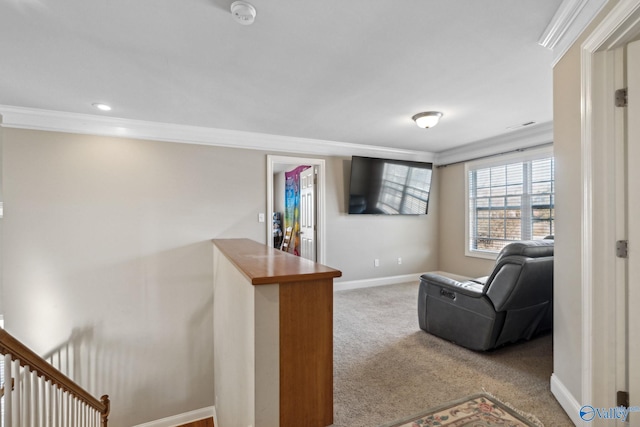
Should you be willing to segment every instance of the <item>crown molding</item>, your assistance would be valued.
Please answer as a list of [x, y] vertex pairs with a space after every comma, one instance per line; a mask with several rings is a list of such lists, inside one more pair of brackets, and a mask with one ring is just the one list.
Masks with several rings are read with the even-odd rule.
[[193, 144], [298, 154], [326, 156], [350, 156], [355, 155], [376, 156], [410, 160], [433, 161], [435, 155], [430, 152], [407, 150], [387, 147], [266, 134], [193, 126], [144, 121], [30, 108], [0, 105], [0, 127], [105, 136]]
[[527, 127], [494, 137], [481, 140], [438, 153], [434, 162], [438, 165], [444, 165], [462, 162], [483, 157], [495, 155], [532, 147], [543, 144], [548, 144], [553, 142], [553, 122], [547, 122]]
[[609, 0], [564, 0], [561, 4], [545, 30], [537, 42], [542, 46], [553, 50], [553, 58], [552, 65], [555, 66], [573, 44], [588, 25], [602, 9]]

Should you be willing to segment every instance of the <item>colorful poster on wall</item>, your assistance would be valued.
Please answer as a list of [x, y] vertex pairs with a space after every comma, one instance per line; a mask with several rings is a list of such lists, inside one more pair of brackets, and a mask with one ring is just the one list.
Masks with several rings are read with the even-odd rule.
[[285, 199], [284, 226], [286, 231], [290, 226], [292, 229], [291, 240], [289, 252], [299, 256], [299, 241], [300, 219], [299, 213], [300, 195], [300, 173], [311, 166], [298, 166], [298, 167], [289, 172], [285, 172]]

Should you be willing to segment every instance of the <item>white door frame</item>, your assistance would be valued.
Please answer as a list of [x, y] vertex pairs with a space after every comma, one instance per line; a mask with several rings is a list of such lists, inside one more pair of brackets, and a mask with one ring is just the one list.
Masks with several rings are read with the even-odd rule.
[[274, 191], [273, 186], [273, 175], [276, 165], [280, 164], [295, 165], [308, 165], [317, 167], [318, 171], [316, 193], [316, 225], [317, 227], [316, 240], [317, 262], [321, 264], [326, 263], [326, 203], [326, 193], [325, 189], [326, 171], [324, 159], [309, 158], [269, 155], [267, 155], [267, 211], [268, 215], [267, 228], [267, 245], [273, 247], [273, 224], [272, 219], [274, 207], [273, 204]]
[[611, 279], [616, 277], [619, 266], [615, 256], [616, 227], [608, 224], [615, 223], [616, 213], [615, 198], [613, 204], [600, 203], [611, 199], [612, 185], [614, 193], [617, 178], [615, 169], [616, 153], [610, 148], [618, 138], [616, 128], [616, 113], [613, 98], [616, 80], [614, 70], [616, 58], [615, 49], [625, 45], [640, 34], [640, 0], [621, 0], [585, 41], [581, 47], [582, 125], [582, 178], [583, 201], [582, 212], [582, 332], [582, 394], [580, 404], [601, 407], [615, 407], [616, 375], [616, 361], [619, 356], [616, 346], [608, 344], [616, 333], [616, 286]]

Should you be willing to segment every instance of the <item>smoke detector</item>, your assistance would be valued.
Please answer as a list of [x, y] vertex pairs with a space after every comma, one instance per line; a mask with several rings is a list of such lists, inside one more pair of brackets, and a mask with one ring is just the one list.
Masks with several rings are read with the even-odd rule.
[[231, 5], [231, 12], [235, 20], [242, 25], [250, 25], [254, 22], [256, 15], [256, 10], [254, 6], [244, 1], [234, 1]]

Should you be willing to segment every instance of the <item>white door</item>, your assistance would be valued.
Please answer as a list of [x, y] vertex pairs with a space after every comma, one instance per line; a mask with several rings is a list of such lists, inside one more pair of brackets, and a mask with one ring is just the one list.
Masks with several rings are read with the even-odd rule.
[[[628, 193], [627, 197], [628, 205], [628, 238], [629, 242], [628, 267], [628, 365], [630, 406], [640, 406], [640, 264], [640, 122], [640, 40], [627, 45], [627, 87], [628, 91], [627, 124], [627, 155]], [[635, 413], [630, 415], [633, 420], [632, 425], [640, 425], [640, 413]]]
[[300, 256], [304, 258], [316, 261], [316, 249], [315, 208], [316, 204], [315, 199], [315, 167], [311, 167], [301, 172], [300, 177]]

